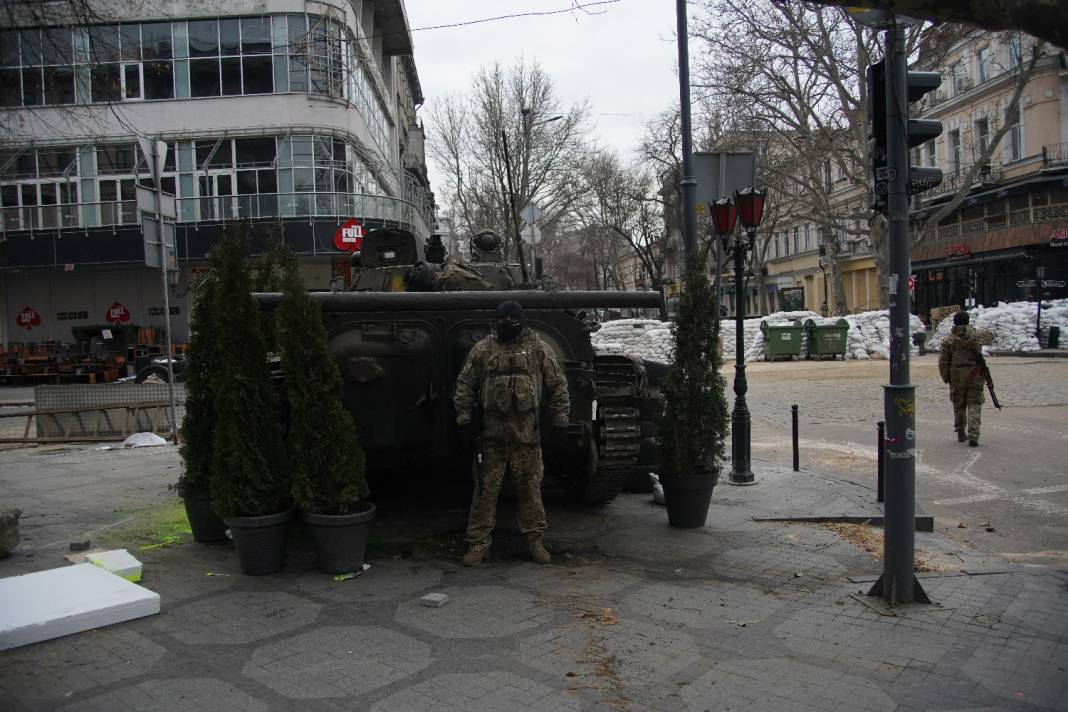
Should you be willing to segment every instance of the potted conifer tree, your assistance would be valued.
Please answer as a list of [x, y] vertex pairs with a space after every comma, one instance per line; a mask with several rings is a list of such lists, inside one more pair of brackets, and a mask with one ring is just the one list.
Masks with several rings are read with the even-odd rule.
[[701, 268], [705, 261], [692, 256], [688, 261], [676, 322], [672, 326], [675, 343], [674, 359], [664, 384], [665, 412], [659, 430], [663, 459], [661, 478], [670, 525], [682, 528], [696, 528], [704, 525], [713, 489], [718, 481], [728, 420], [728, 409], [725, 394], [726, 382], [720, 371], [721, 357], [719, 348], [720, 322], [715, 310], [713, 292]]
[[217, 279], [216, 296], [219, 306], [215, 314], [218, 345], [210, 380], [214, 394], [215, 420], [211, 468], [211, 489], [214, 507], [231, 529], [243, 573], [254, 575], [273, 573], [284, 567], [286, 544], [286, 525], [291, 518], [290, 485], [280, 422], [277, 396], [271, 384], [264, 336], [260, 327], [259, 308], [253, 298], [248, 266], [250, 231], [248, 223], [227, 223], [222, 239], [212, 251], [211, 263]]
[[225, 539], [225, 525], [212, 508], [210, 488], [215, 421], [214, 393], [211, 387], [210, 378], [217, 351], [216, 282], [214, 274], [210, 273], [197, 290], [190, 322], [190, 340], [186, 356], [185, 413], [180, 432], [180, 451], [183, 469], [175, 488], [183, 500], [194, 540], [200, 542], [211, 542]]
[[365, 455], [358, 441], [355, 423], [342, 401], [342, 379], [328, 349], [327, 335], [320, 308], [307, 293], [300, 276], [295, 256], [290, 251], [283, 260], [284, 297], [278, 307], [275, 322], [279, 339], [289, 412], [286, 442], [292, 468], [292, 494], [316, 547], [320, 569], [327, 573], [341, 573], [359, 570], [363, 563], [370, 526], [375, 514], [375, 506], [365, 500], [369, 493], [365, 469]]

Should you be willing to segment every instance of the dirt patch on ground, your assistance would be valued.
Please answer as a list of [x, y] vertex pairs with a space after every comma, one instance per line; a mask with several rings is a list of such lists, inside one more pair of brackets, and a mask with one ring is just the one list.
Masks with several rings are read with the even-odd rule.
[[[884, 536], [882, 530], [868, 524], [862, 524], [829, 522], [818, 525], [834, 532], [841, 538], [868, 552], [877, 560], [882, 560], [884, 549]], [[919, 573], [951, 570], [951, 567], [936, 561], [932, 555], [917, 547], [914, 556], [914, 570]]]

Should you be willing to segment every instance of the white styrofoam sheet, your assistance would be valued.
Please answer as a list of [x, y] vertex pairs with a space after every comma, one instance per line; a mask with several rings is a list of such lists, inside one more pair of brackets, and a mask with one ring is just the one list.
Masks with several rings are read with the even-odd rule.
[[159, 613], [161, 600], [158, 594], [92, 564], [86, 563], [77, 565], [0, 579], [0, 651]]

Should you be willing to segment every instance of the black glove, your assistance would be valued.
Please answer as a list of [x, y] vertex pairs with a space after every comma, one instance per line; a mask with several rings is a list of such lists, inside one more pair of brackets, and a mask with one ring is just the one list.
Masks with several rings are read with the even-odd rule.
[[458, 440], [462, 447], [469, 451], [474, 451], [476, 443], [476, 432], [474, 423], [468, 422], [457, 427], [457, 434]]
[[550, 440], [550, 445], [552, 452], [558, 456], [562, 455], [566, 452], [568, 441], [567, 430], [567, 426], [554, 426], [551, 433]]

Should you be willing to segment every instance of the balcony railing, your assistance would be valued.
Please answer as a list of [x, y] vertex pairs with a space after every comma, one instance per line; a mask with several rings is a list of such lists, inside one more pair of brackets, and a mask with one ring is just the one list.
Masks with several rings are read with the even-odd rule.
[[[431, 233], [422, 211], [411, 202], [387, 196], [345, 193], [320, 193], [285, 193], [185, 198], [177, 199], [178, 222], [184, 224], [238, 219], [288, 217], [328, 217], [336, 219], [355, 218], [396, 222], [408, 225], [414, 233], [425, 238]], [[100, 201], [50, 205], [0, 208], [0, 232], [51, 230], [63, 228], [91, 228], [136, 225], [138, 220], [136, 201]]]
[[1068, 203], [1059, 203], [1043, 206], [1037, 206], [1012, 211], [1007, 214], [989, 215], [985, 217], [938, 227], [937, 236], [939, 240], [945, 240], [967, 236], [975, 234], [1035, 223], [1051, 222], [1068, 218]]
[[[966, 177], [972, 166], [962, 166], [959, 170], [945, 173], [941, 184], [921, 194], [921, 198], [928, 199], [956, 193], [964, 185]], [[1002, 177], [1002, 169], [999, 162], [991, 162], [981, 168], [973, 179], [972, 188], [999, 182]]]
[[1044, 145], [1042, 149], [1043, 167], [1048, 168], [1063, 166], [1068, 166], [1068, 143], [1060, 143], [1054, 144]]

